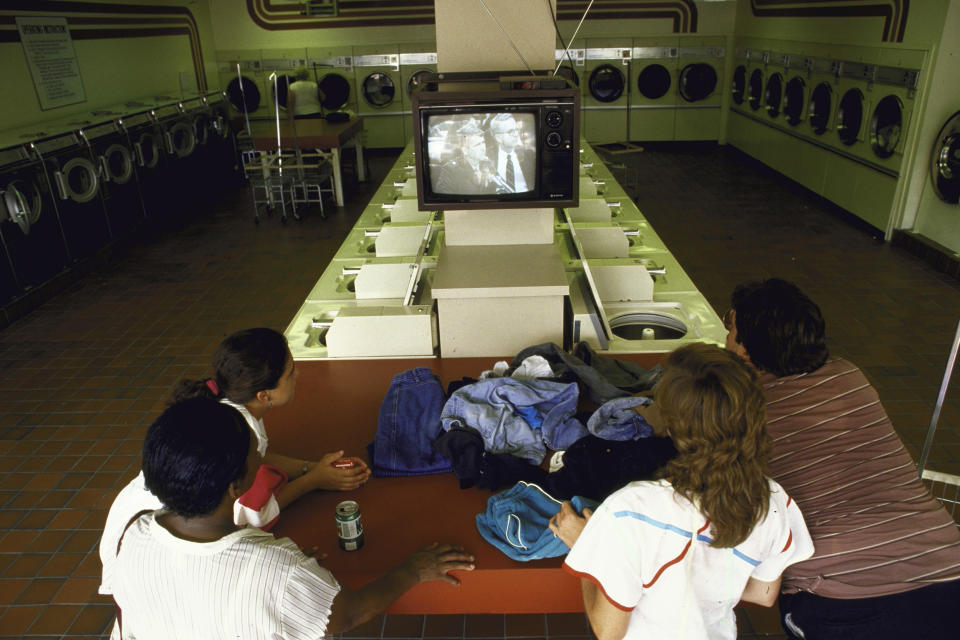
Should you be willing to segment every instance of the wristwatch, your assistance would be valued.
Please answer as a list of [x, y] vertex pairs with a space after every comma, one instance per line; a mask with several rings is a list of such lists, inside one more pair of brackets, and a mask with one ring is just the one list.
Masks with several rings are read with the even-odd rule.
[[300, 475], [306, 475], [306, 474], [309, 470], [311, 465], [309, 461], [304, 461], [301, 466], [300, 471]]

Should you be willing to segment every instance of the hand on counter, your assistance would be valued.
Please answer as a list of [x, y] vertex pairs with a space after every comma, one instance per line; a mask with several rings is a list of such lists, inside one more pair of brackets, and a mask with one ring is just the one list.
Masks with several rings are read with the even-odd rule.
[[[354, 457], [343, 458], [344, 450], [326, 454], [317, 463], [312, 464], [305, 475], [316, 489], [320, 489], [336, 491], [348, 491], [358, 488], [369, 479], [371, 472], [365, 463], [358, 458]], [[334, 462], [347, 460], [353, 463], [352, 468], [341, 468], [334, 466]]]
[[457, 545], [441, 544], [435, 542], [411, 554], [405, 561], [402, 566], [413, 573], [416, 577], [418, 582], [425, 582], [437, 580], [456, 585], [460, 585], [460, 580], [448, 573], [452, 571], [470, 571], [474, 569], [475, 557], [465, 552], [463, 548]]
[[561, 510], [549, 521], [549, 527], [552, 532], [565, 543], [568, 547], [572, 548], [586, 524], [592, 515], [593, 511], [587, 507], [582, 510], [583, 516], [577, 514], [570, 501], [564, 501], [561, 506]]

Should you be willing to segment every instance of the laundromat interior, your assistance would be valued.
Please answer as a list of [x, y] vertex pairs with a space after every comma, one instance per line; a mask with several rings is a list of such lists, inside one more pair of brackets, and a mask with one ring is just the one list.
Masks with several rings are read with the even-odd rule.
[[[179, 378], [205, 375], [213, 348], [224, 335], [252, 325], [285, 331], [297, 362], [373, 356], [372, 348], [389, 357], [512, 356], [519, 348], [496, 354], [497, 334], [477, 336], [478, 351], [463, 348], [435, 316], [445, 303], [435, 267], [445, 239], [444, 217], [400, 208], [413, 175], [413, 94], [429, 87], [439, 65], [434, 0], [224, 0], [103, 2], [14, 0], [0, 4], [0, 445], [0, 637], [109, 637], [114, 608], [99, 595], [98, 536], [112, 498], [137, 471], [143, 435]], [[863, 368], [915, 460], [928, 442], [934, 412], [939, 420], [927, 467], [960, 474], [960, 397], [945, 381], [960, 305], [960, 0], [673, 0], [555, 0], [557, 25], [553, 68], [580, 91], [581, 196], [599, 203], [599, 218], [557, 218], [556, 233], [566, 330], [610, 355], [669, 349], [694, 339], [724, 344], [723, 318], [734, 284], [778, 276], [795, 281], [824, 309], [830, 350]], [[242, 167], [254, 158], [243, 136], [251, 125], [274, 126], [291, 77], [302, 67], [326, 91], [325, 110], [360, 118], [362, 156], [352, 147], [342, 150], [342, 206], [332, 194], [333, 176], [325, 176], [316, 201], [279, 203], [259, 192]], [[591, 638], [581, 614], [381, 617], [343, 637]], [[44, 23], [68, 26], [68, 86], [61, 94], [44, 92], [21, 35]], [[378, 324], [357, 300], [358, 271], [370, 263], [392, 273], [409, 266], [411, 254], [422, 281], [374, 305], [388, 320]], [[602, 336], [621, 318], [642, 316], [652, 306], [684, 326], [678, 339]], [[589, 310], [594, 278], [617, 269], [623, 275], [641, 270], [653, 293], [641, 305], [623, 301], [638, 285], [616, 276], [600, 316]], [[741, 638], [784, 638], [775, 612], [752, 607], [737, 611]], [[577, 253], [603, 227], [625, 231], [621, 252], [594, 261], [592, 274]], [[530, 25], [491, 22], [476, 29], [500, 48]], [[548, 0], [519, 0], [528, 19], [551, 25]], [[331, 326], [338, 314], [356, 319], [351, 335]], [[449, 314], [485, 332], [497, 323]], [[524, 63], [505, 54], [501, 70], [522, 71]], [[387, 249], [384, 240], [417, 243], [413, 251]], [[337, 331], [361, 344], [337, 347]]]

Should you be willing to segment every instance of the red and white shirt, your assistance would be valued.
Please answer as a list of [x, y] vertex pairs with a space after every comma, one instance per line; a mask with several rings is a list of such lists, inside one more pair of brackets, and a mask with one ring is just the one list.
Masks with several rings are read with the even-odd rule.
[[270, 465], [261, 465], [258, 470], [253, 483], [249, 489], [234, 502], [234, 522], [241, 526], [247, 525], [259, 528], [263, 530], [270, 530], [277, 520], [280, 513], [280, 507], [276, 498], [280, 491], [287, 483], [288, 479], [285, 473], [277, 467]]
[[668, 481], [633, 482], [607, 498], [590, 519], [564, 563], [566, 571], [595, 583], [613, 606], [632, 613], [625, 638], [658, 638], [674, 640], [735, 640], [737, 633], [733, 607], [737, 604], [750, 577], [766, 582], [776, 580], [787, 566], [811, 556], [814, 548], [798, 507], [775, 481], [770, 480], [771, 494], [768, 513], [745, 540], [732, 549], [711, 547], [710, 523], [690, 501], [676, 493]]

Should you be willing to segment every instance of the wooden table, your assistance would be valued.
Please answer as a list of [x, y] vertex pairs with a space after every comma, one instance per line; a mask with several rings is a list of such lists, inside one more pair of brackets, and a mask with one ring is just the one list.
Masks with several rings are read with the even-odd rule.
[[280, 149], [309, 149], [329, 153], [333, 170], [336, 201], [338, 206], [344, 206], [344, 197], [341, 164], [341, 149], [353, 140], [356, 148], [357, 170], [358, 181], [366, 181], [362, 140], [362, 120], [355, 117], [344, 123], [330, 123], [324, 119], [314, 119], [280, 120], [278, 141], [278, 126], [276, 120], [259, 120], [249, 122], [254, 149], [261, 151], [271, 151], [275, 153]]
[[[461, 490], [454, 473], [404, 478], [372, 478], [364, 487], [352, 492], [313, 492], [284, 510], [274, 531], [279, 536], [290, 536], [302, 547], [317, 545], [329, 556], [322, 562], [343, 584], [355, 589], [378, 577], [415, 550], [433, 541], [459, 543], [476, 556], [476, 570], [459, 574], [460, 588], [437, 582], [419, 584], [390, 607], [389, 612], [397, 614], [486, 613], [547, 613], [583, 611], [579, 582], [561, 569], [562, 557], [522, 563], [510, 559], [478, 535], [474, 517], [485, 510], [490, 491], [473, 488]], [[475, 377], [493, 365], [495, 358], [428, 358], [371, 360], [296, 362], [299, 373], [295, 401], [270, 413], [266, 421], [271, 451], [316, 459], [324, 453], [342, 449], [367, 461], [366, 445], [374, 439], [380, 405], [395, 374], [421, 365], [432, 369], [445, 385], [464, 376]], [[334, 522], [334, 507], [342, 500], [357, 500], [361, 510], [366, 544], [360, 551], [346, 552], [339, 549]], [[651, 367], [662, 359], [663, 354], [617, 356]]]

